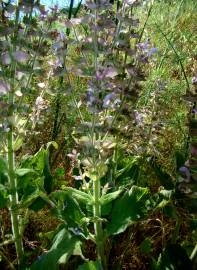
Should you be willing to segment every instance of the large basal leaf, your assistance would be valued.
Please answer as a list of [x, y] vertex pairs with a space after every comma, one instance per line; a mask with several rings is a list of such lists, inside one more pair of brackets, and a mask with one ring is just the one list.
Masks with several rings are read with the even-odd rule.
[[78, 270], [100, 270], [100, 267], [98, 262], [96, 261], [91, 261], [84, 263], [85, 264], [79, 266], [77, 269]]
[[71, 255], [78, 255], [84, 257], [82, 256], [81, 247], [81, 243], [79, 239], [75, 236], [72, 236], [64, 227], [55, 237], [52, 246], [49, 251], [44, 254], [38, 258], [36, 262], [31, 266], [30, 270], [44, 270], [42, 269], [58, 270], [60, 264], [66, 264]]
[[115, 201], [113, 209], [112, 208], [112, 213], [110, 222], [106, 227], [108, 235], [113, 235], [118, 234], [125, 231], [128, 226], [137, 221], [145, 216], [147, 212], [146, 205], [146, 201], [148, 197], [149, 192], [147, 188], [143, 188], [135, 186], [133, 186], [130, 190], [125, 192], [122, 196]]

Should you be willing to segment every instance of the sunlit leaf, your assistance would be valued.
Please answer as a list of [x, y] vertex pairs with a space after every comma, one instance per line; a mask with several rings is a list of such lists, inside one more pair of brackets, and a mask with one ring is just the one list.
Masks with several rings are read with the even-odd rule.
[[34, 173], [36, 172], [32, 169], [24, 168], [20, 168], [16, 169], [15, 173], [17, 174], [15, 175], [22, 176], [23, 176], [30, 173]]

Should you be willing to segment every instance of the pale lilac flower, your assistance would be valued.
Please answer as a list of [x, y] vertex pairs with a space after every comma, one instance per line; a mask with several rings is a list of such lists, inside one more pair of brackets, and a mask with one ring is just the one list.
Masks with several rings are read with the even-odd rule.
[[116, 94], [114, 93], [110, 93], [106, 95], [103, 101], [103, 106], [104, 108], [108, 108], [110, 105], [112, 101], [116, 96]]
[[143, 43], [139, 43], [136, 45], [138, 49], [139, 48], [144, 54], [145, 52], [145, 54], [147, 57], [151, 57], [153, 54], [158, 52], [158, 49], [154, 47], [150, 48], [150, 40], [148, 39]]
[[147, 56], [150, 57], [155, 53], [159, 52], [158, 51], [158, 49], [153, 47], [154, 48], [152, 48], [148, 50], [147, 51]]
[[189, 181], [191, 176], [190, 171], [186, 166], [183, 166], [179, 168], [179, 172], [185, 176], [187, 180], [188, 181]]

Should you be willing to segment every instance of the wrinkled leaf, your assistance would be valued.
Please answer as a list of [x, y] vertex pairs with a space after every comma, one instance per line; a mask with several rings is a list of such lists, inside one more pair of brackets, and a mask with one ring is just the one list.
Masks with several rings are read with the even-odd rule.
[[146, 206], [146, 202], [148, 198], [148, 194], [149, 192], [147, 188], [143, 188], [135, 186], [133, 186], [130, 190], [125, 192], [122, 196], [115, 201], [114, 206], [112, 210], [112, 213], [110, 222], [107, 226], [107, 232], [109, 235], [118, 234], [125, 231], [128, 226], [144, 217], [146, 215], [147, 211]]
[[119, 197], [119, 196], [123, 191], [124, 190], [120, 190], [106, 194], [102, 196], [101, 197], [100, 199], [101, 205], [105, 205], [111, 202]]
[[66, 187], [64, 191], [56, 191], [52, 193], [52, 196], [56, 198], [65, 197], [67, 195], [71, 196], [71, 197], [76, 199], [78, 201], [85, 204], [92, 204], [92, 196], [86, 193], [76, 189], [70, 187]]

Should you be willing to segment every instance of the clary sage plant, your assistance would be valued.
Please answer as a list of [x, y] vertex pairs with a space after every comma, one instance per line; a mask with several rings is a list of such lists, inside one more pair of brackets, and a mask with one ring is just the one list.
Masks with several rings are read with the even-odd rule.
[[[30, 124], [29, 120], [32, 109], [26, 102], [28, 97], [34, 94], [32, 88], [34, 79], [44, 72], [42, 68], [43, 58], [47, 53], [44, 47], [48, 44], [49, 31], [52, 24], [56, 17], [56, 10], [53, 10], [48, 16], [43, 6], [39, 5], [39, 1], [16, 1], [12, 5], [12, 1], [1, 1], [0, 48], [0, 107], [1, 113], [0, 117], [1, 125], [0, 167], [1, 191], [1, 207], [7, 206], [11, 217], [12, 233], [12, 239], [5, 239], [1, 246], [14, 242], [16, 250], [18, 265], [23, 265], [24, 259], [23, 236], [25, 220], [25, 208], [23, 198], [24, 194], [21, 194], [21, 187], [19, 178], [31, 172], [31, 169], [20, 169], [18, 160], [16, 158], [16, 153], [24, 143], [26, 134], [26, 127]], [[42, 18], [38, 20], [38, 15]]]
[[[115, 153], [118, 147], [121, 147], [122, 142], [118, 140], [117, 133], [113, 131], [114, 127], [123, 133], [132, 134], [132, 125], [128, 125], [128, 121], [132, 121], [134, 126], [136, 122], [134, 107], [141, 87], [140, 82], [145, 79], [142, 68], [157, 49], [152, 48], [148, 40], [144, 43], [140, 42], [140, 34], [137, 30], [139, 23], [138, 19], [134, 17], [134, 10], [140, 1], [123, 1], [118, 1], [113, 5], [108, 1], [86, 1], [86, 11], [83, 17], [66, 20], [61, 17], [59, 27], [70, 29], [71, 36], [67, 36], [61, 32], [53, 45], [54, 51], [55, 75], [60, 76], [64, 75], [67, 86], [67, 93], [71, 96], [74, 108], [77, 110], [79, 122], [73, 130], [73, 137], [78, 146], [69, 156], [73, 161], [77, 169], [78, 174], [73, 177], [80, 182], [80, 189], [65, 187], [64, 190], [51, 192], [48, 197], [54, 205], [52, 212], [65, 223], [59, 231], [49, 252], [40, 257], [32, 267], [37, 270], [45, 267], [49, 261], [53, 259], [55, 263], [65, 263], [71, 254], [77, 254], [83, 256], [80, 248], [82, 240], [91, 240], [96, 245], [97, 253], [97, 261], [90, 263], [101, 269], [107, 269], [108, 262], [106, 244], [110, 236], [124, 231], [129, 225], [143, 217], [147, 211], [145, 204], [148, 194], [148, 189], [135, 186], [129, 187], [128, 191], [124, 186], [117, 187], [113, 177], [117, 172], [115, 166], [111, 172], [111, 177], [106, 177], [111, 161], [115, 161]], [[75, 91], [72, 81], [72, 75], [85, 79], [87, 86], [87, 92], [79, 94]], [[73, 48], [81, 53], [73, 55]], [[66, 228], [68, 235], [65, 237]], [[52, 257], [55, 252], [56, 258]]]
[[[1, 131], [1, 157], [0, 164], [1, 194], [3, 207], [8, 207], [11, 218], [12, 228], [12, 239], [6, 239], [4, 245], [7, 241], [14, 242], [16, 251], [19, 268], [25, 268], [25, 254], [23, 244], [23, 234], [28, 213], [28, 209], [39, 210], [47, 204], [51, 211], [61, 222], [55, 234], [51, 248], [34, 262], [29, 269], [57, 269], [59, 264], [65, 264], [69, 259], [71, 255], [78, 255], [86, 261], [82, 251], [82, 244], [88, 239], [95, 244], [97, 252], [97, 261], [86, 263], [78, 269], [86, 269], [91, 266], [101, 269], [107, 269], [108, 257], [107, 244], [112, 236], [125, 231], [128, 226], [144, 217], [148, 211], [146, 205], [149, 194], [148, 189], [129, 185], [128, 187], [116, 185], [115, 177], [119, 172], [116, 166], [116, 159], [117, 149], [124, 147], [123, 143], [118, 134], [123, 133], [130, 137], [132, 133], [132, 125], [137, 125], [135, 106], [141, 87], [141, 83], [145, 78], [143, 71], [143, 67], [157, 50], [151, 47], [149, 39], [143, 44], [138, 30], [139, 20], [134, 16], [136, 7], [141, 3], [136, 0], [109, 1], [97, 0], [95, 1], [86, 1], [85, 10], [81, 11], [81, 17], [73, 18], [65, 16], [56, 7], [47, 12], [37, 1], [23, 1], [13, 4], [2, 1], [2, 16], [0, 43], [1, 62], [0, 77]], [[40, 112], [45, 106], [44, 100], [45, 90], [50, 79], [60, 78], [59, 83], [60, 87], [66, 86], [66, 95], [70, 95], [74, 107], [78, 114], [79, 121], [73, 129], [72, 136], [78, 146], [68, 155], [74, 162], [78, 174], [73, 177], [80, 183], [78, 189], [65, 187], [61, 190], [53, 191], [53, 178], [50, 172], [49, 161], [49, 155], [51, 147], [57, 147], [55, 142], [48, 143], [47, 148], [43, 147], [34, 155], [25, 155], [19, 161], [16, 157], [16, 152], [21, 148], [25, 140], [26, 132], [32, 122], [34, 128]], [[87, 87], [87, 92], [76, 93], [72, 83], [72, 76], [83, 78]], [[35, 104], [32, 109], [26, 101], [30, 95], [36, 95]], [[73, 48], [79, 53], [73, 55]], [[45, 70], [46, 62], [46, 58], [48, 64]], [[41, 81], [46, 77], [46, 82]]]

